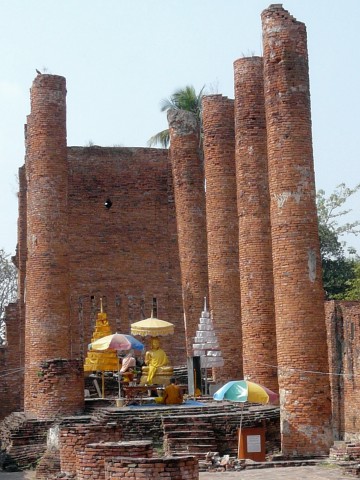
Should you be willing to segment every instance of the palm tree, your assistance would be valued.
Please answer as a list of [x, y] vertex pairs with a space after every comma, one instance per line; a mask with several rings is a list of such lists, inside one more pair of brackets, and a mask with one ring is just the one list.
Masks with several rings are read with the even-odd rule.
[[[203, 86], [198, 94], [196, 92], [194, 87], [190, 85], [177, 90], [171, 95], [170, 99], [163, 99], [160, 103], [160, 109], [162, 112], [167, 111], [172, 109], [190, 111], [195, 113], [199, 126], [200, 131], [201, 133], [202, 118], [201, 120], [202, 112], [202, 100], [204, 88], [206, 86]], [[166, 149], [169, 145], [170, 139], [169, 129], [166, 129], [152, 136], [148, 141], [148, 146], [153, 146], [159, 144]]]

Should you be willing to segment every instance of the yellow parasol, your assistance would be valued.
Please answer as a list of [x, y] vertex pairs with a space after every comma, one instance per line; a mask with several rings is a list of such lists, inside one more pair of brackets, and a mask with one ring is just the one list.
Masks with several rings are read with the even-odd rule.
[[151, 313], [151, 317], [134, 323], [131, 326], [131, 335], [150, 336], [163, 336], [170, 335], [174, 333], [174, 324], [154, 317]]

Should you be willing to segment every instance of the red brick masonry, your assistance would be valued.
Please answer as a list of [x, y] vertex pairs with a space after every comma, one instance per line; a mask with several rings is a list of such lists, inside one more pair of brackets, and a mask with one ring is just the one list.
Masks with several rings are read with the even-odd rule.
[[137, 459], [123, 458], [115, 458], [105, 460], [105, 480], [112, 480], [123, 479], [132, 480], [141, 480], [145, 479], [152, 480], [168, 479], [177, 480], [198, 480], [199, 476], [198, 462], [194, 457], [188, 456], [177, 458], [171, 457], [146, 459], [148, 458]]
[[134, 441], [130, 442], [109, 443], [111, 442], [91, 444], [85, 446], [84, 450], [77, 452], [77, 472], [76, 476], [77, 480], [103, 480], [106, 478], [105, 469], [105, 464], [106, 460], [121, 456], [131, 457], [138, 463], [140, 458], [143, 460], [152, 457], [153, 450], [151, 441]]

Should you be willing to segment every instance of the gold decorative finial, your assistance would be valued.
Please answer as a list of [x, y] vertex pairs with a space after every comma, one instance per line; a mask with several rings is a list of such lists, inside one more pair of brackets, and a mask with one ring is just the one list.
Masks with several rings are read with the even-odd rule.
[[100, 297], [100, 313], [103, 313], [103, 306], [102, 297]]

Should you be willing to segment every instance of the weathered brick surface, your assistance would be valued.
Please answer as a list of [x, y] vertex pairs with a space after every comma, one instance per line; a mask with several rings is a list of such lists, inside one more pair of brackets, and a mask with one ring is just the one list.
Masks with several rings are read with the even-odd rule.
[[[0, 347], [0, 370], [2, 373], [0, 393], [0, 420], [4, 418], [12, 412], [22, 410], [24, 403], [24, 379], [25, 331], [24, 327], [25, 319], [24, 301], [23, 303], [25, 283], [24, 267], [26, 262], [26, 221], [23, 216], [19, 215], [18, 224], [18, 235], [19, 243], [16, 250], [16, 254], [12, 259], [18, 270], [18, 298], [17, 302], [6, 307], [4, 320], [6, 324], [6, 344]], [[19, 212], [26, 212], [26, 188], [25, 167], [19, 168], [19, 185], [23, 192], [18, 194]], [[20, 242], [25, 248], [19, 248]]]
[[[166, 350], [172, 364], [185, 364], [185, 334], [183, 317], [179, 257], [177, 242], [175, 212], [170, 165], [167, 151], [160, 149], [134, 148], [68, 147], [69, 171], [69, 224], [71, 304], [70, 332], [74, 354], [84, 357], [92, 335], [101, 296], [112, 331], [130, 333], [131, 323], [150, 316], [153, 298], [157, 299], [158, 317], [174, 323], [176, 335], [167, 337]], [[113, 202], [109, 210], [103, 206], [108, 198]]]
[[1, 449], [0, 468], [8, 469], [9, 467], [14, 468], [14, 464], [19, 469], [27, 468], [37, 462], [46, 449], [46, 440], [48, 428], [51, 426], [51, 421], [42, 421], [27, 417], [23, 412], [14, 412], [0, 422], [0, 441]]
[[212, 95], [203, 97], [204, 164], [205, 162], [208, 253], [208, 268], [210, 307], [214, 325], [224, 361], [224, 367], [214, 368], [214, 375], [216, 379], [226, 381], [231, 378], [242, 378], [242, 351], [240, 285], [238, 248], [238, 220], [236, 202], [235, 147], [234, 118], [234, 102], [221, 95]]
[[36, 480], [48, 480], [52, 478], [56, 478], [57, 474], [60, 473], [60, 461], [59, 450], [53, 449], [48, 449], [41, 458], [36, 467], [36, 474], [35, 476]]
[[234, 64], [235, 102], [236, 169], [238, 214], [239, 218], [239, 262], [240, 270], [242, 331], [243, 339], [243, 366], [245, 378], [262, 384], [273, 390], [278, 392], [274, 299], [270, 217], [270, 202], [268, 180], [266, 124], [263, 79], [263, 61], [261, 57], [239, 58]]
[[360, 333], [359, 329], [360, 323], [360, 302], [330, 301], [325, 304], [326, 311], [327, 333], [329, 356], [330, 373], [334, 440], [344, 440], [350, 442], [360, 442], [360, 422], [359, 413], [360, 409], [359, 378], [357, 374], [360, 369], [360, 347], [359, 343]]
[[76, 468], [76, 476], [77, 480], [105, 480], [105, 469], [106, 459], [112, 459], [115, 457], [128, 457], [135, 458], [137, 462], [140, 459], [144, 459], [151, 458], [153, 453], [152, 441], [136, 441], [134, 442], [110, 442], [87, 444], [83, 450], [77, 451], [76, 458], [77, 465]]
[[208, 297], [208, 277], [205, 194], [204, 185], [204, 174], [201, 155], [199, 153], [199, 131], [195, 116], [192, 112], [177, 110], [169, 110], [168, 115], [171, 142], [170, 153], [173, 176], [178, 235], [182, 290], [188, 355], [192, 356], [192, 344], [197, 328], [200, 315], [203, 308], [204, 297]]
[[343, 441], [336, 441], [330, 450], [329, 456], [331, 460], [340, 461], [360, 461], [360, 443], [356, 444], [351, 444], [347, 442]]
[[305, 26], [294, 18], [279, 5], [273, 5], [262, 13], [264, 61], [264, 85], [266, 118], [267, 124], [269, 184], [271, 203], [271, 220], [276, 324], [279, 385], [280, 391], [283, 453], [293, 455], [327, 454], [332, 440], [330, 390], [328, 375], [322, 374], [328, 372], [328, 365], [324, 308], [324, 295], [322, 286], [320, 254], [316, 210], [311, 128], [308, 64]]
[[125, 478], [131, 480], [149, 479], [158, 480], [162, 478], [181, 480], [198, 480], [199, 476], [198, 460], [190, 456], [184, 456], [180, 458], [170, 457], [148, 459], [150, 458], [139, 458], [135, 459], [120, 457], [105, 460], [105, 480], [115, 480]]
[[45, 360], [38, 365], [37, 375], [38, 381], [36, 394], [33, 398], [41, 399], [41, 407], [36, 415], [38, 419], [44, 419], [82, 413], [84, 406], [84, 374], [82, 361], [76, 360], [52, 359], [54, 360]]
[[[67, 192], [66, 97], [66, 86], [64, 77], [49, 75], [38, 75], [33, 83], [31, 91], [31, 113], [28, 118], [26, 148], [27, 204], [27, 253], [26, 298], [26, 338], [25, 411], [41, 415], [49, 393], [38, 384], [43, 380], [40, 376], [42, 362], [57, 359], [67, 360], [71, 357], [70, 338], [68, 334], [69, 314], [69, 285]], [[82, 382], [76, 381], [66, 395], [69, 408], [73, 399], [75, 412], [79, 407], [79, 392], [83, 392]], [[63, 395], [53, 391], [51, 401], [47, 404], [46, 415], [55, 415], [62, 409]], [[52, 384], [54, 389], [62, 384], [54, 378]], [[70, 379], [71, 369], [66, 376]], [[75, 368], [74, 379], [78, 376]], [[57, 371], [63, 373], [63, 368]]]
[[77, 452], [84, 450], [86, 445], [96, 442], [113, 442], [121, 440], [122, 436], [122, 427], [118, 424], [96, 425], [89, 424], [87, 425], [78, 425], [65, 426], [61, 426], [60, 431], [60, 459], [61, 471], [72, 474], [76, 474], [76, 458]]

